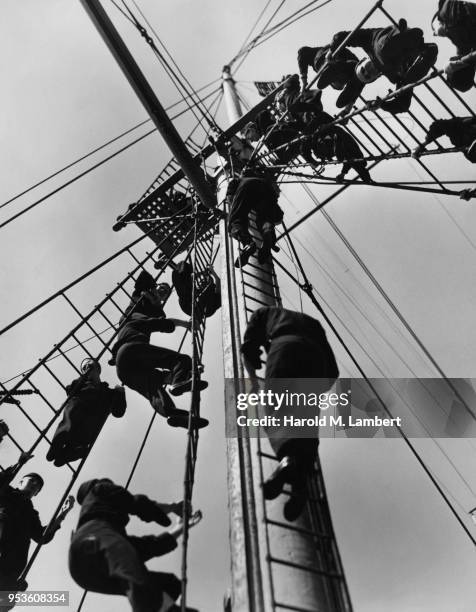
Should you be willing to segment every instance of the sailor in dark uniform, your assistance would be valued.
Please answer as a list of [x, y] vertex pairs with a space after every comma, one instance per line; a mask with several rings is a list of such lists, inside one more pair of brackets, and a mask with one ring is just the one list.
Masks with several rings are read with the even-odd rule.
[[125, 393], [123, 387], [117, 386], [111, 389], [107, 383], [101, 381], [100, 376], [101, 368], [99, 363], [93, 359], [87, 358], [81, 364], [82, 375], [65, 388], [68, 396], [62, 419], [55, 432], [48, 452], [46, 457], [48, 461], [54, 461], [55, 466], [61, 466], [67, 463], [84, 457], [96, 440], [110, 413], [117, 418], [123, 417], [126, 409]]
[[[169, 349], [150, 344], [150, 337], [152, 332], [172, 333], [177, 327], [189, 328], [191, 323], [173, 318], [166, 318], [163, 308], [163, 304], [170, 294], [170, 286], [163, 282], [157, 286], [152, 276], [143, 270], [137, 279], [131, 303], [121, 320], [116, 342], [112, 348], [113, 358], [109, 363], [115, 363], [118, 376], [122, 383], [147, 398], [156, 412], [167, 418], [168, 424], [175, 427], [188, 428], [188, 411], [177, 409], [164, 387], [170, 378], [170, 394], [177, 396], [191, 390], [192, 384], [192, 361], [189, 356]], [[198, 416], [194, 421], [196, 427], [205, 427], [209, 421]], [[199, 387], [201, 391], [209, 385], [201, 379]]]
[[305, 119], [304, 113], [311, 114], [320, 112], [323, 108], [321, 98], [323, 93], [317, 89], [301, 91], [300, 88], [298, 74], [284, 76], [283, 78], [286, 82], [285, 87], [276, 95], [275, 104], [279, 112], [287, 112], [286, 121], [293, 121], [298, 122], [298, 127]]
[[[281, 308], [271, 307], [263, 307], [254, 312], [248, 324], [241, 349], [245, 366], [251, 378], [256, 378], [256, 371], [262, 367], [260, 356], [262, 346], [267, 351], [265, 379], [269, 382], [273, 379], [293, 379], [310, 378], [319, 379], [314, 387], [319, 394], [328, 391], [337, 379], [339, 372], [333, 352], [327, 340], [324, 330], [318, 321], [307, 315]], [[318, 441], [315, 437], [289, 438], [289, 429], [284, 427], [272, 431], [268, 430], [269, 439], [279, 463], [277, 468], [264, 484], [264, 495], [266, 499], [273, 499], [281, 494], [284, 483], [291, 483], [292, 496], [285, 504], [284, 515], [287, 520], [296, 520], [303, 510], [306, 500], [306, 476], [311, 472], [317, 452]], [[294, 390], [291, 381], [286, 380], [286, 388], [291, 391], [302, 392], [297, 379]]]
[[352, 134], [343, 127], [339, 125], [328, 125], [335, 119], [330, 115], [323, 111], [315, 114], [311, 121], [308, 122], [308, 132], [310, 135], [302, 146], [307, 146], [310, 152], [317, 159], [324, 163], [326, 159], [335, 158], [343, 163], [341, 170], [336, 179], [339, 181], [345, 178], [346, 174], [352, 169], [356, 171], [360, 178], [365, 182], [371, 182], [370, 174], [367, 168], [367, 162], [363, 159], [363, 153], [358, 143]]
[[[221, 306], [221, 298], [220, 281], [212, 266], [201, 273], [197, 273], [198, 279], [197, 279], [195, 295], [196, 313], [199, 317], [204, 316], [208, 318], [214, 314]], [[172, 283], [177, 294], [180, 307], [185, 314], [191, 316], [192, 312], [193, 280], [193, 269], [192, 265], [187, 259], [177, 264], [172, 264], [173, 269], [172, 274]]]
[[[425, 43], [422, 30], [418, 28], [408, 28], [406, 20], [401, 19], [398, 25], [384, 28], [361, 28], [352, 33], [345, 46], [362, 48], [368, 56], [356, 65], [336, 103], [339, 108], [354, 104], [366, 85], [374, 81], [383, 74], [398, 88], [416, 81], [424, 77], [435, 63], [438, 53], [437, 44]], [[381, 108], [394, 114], [406, 111], [410, 108], [413, 93], [411, 89], [381, 104]], [[330, 61], [319, 77], [318, 85], [321, 89], [331, 84], [335, 78], [333, 62]], [[330, 51], [336, 50], [351, 32], [341, 31], [334, 36], [330, 46]]]
[[[316, 89], [300, 91], [298, 75], [289, 75], [285, 78], [286, 86], [278, 95], [275, 102], [277, 109], [280, 113], [285, 113], [284, 117], [280, 122], [269, 134], [266, 139], [266, 143], [275, 154], [280, 164], [287, 164], [299, 155], [303, 157], [307, 163], [314, 166], [315, 162], [309, 140], [303, 141], [299, 136], [313, 134], [313, 129], [312, 125], [316, 117], [323, 112], [322, 98], [322, 92]], [[261, 131], [267, 130], [269, 126], [261, 125]], [[287, 144], [285, 147], [279, 145]]]
[[[69, 567], [71, 575], [79, 586], [90, 591], [106, 594], [124, 595], [128, 597], [133, 612], [179, 611], [179, 607], [173, 603], [181, 594], [181, 582], [174, 574], [147, 570], [145, 564], [147, 560], [166, 554], [177, 548], [177, 539], [184, 532], [181, 518], [183, 511], [183, 503], [162, 504], [154, 501], [143, 495], [133, 495], [124, 488], [113, 483], [110, 479], [103, 478], [85, 481], [79, 488], [77, 497], [81, 510], [76, 531], [73, 535], [69, 551]], [[146, 522], [154, 522], [163, 526], [171, 526], [170, 513], [177, 515], [180, 519], [170, 532], [139, 537], [128, 535], [125, 529], [131, 514]], [[201, 513], [197, 512], [189, 519], [189, 529], [201, 520]]]
[[[249, 122], [245, 127], [243, 131], [245, 138], [255, 142], [268, 133], [265, 143], [269, 150], [275, 154], [277, 163], [282, 165], [286, 165], [297, 157], [300, 153], [300, 148], [299, 143], [293, 143], [292, 141], [299, 138], [301, 134], [298, 123], [291, 121], [283, 122], [276, 124], [276, 119], [267, 108], [256, 116], [253, 122]], [[270, 130], [271, 126], [274, 129]]]
[[256, 176], [247, 176], [240, 179], [233, 179], [228, 185], [227, 198], [231, 202], [228, 220], [228, 233], [244, 247], [242, 252], [235, 262], [236, 267], [243, 267], [258, 247], [249, 231], [249, 216], [251, 212], [255, 212], [255, 223], [262, 242], [258, 252], [258, 259], [261, 264], [268, 260], [271, 250], [280, 251], [276, 245], [275, 226], [283, 220], [283, 212], [278, 203], [279, 188], [275, 182], [267, 178]]
[[298, 64], [302, 86], [302, 89], [306, 88], [308, 83], [308, 71], [311, 67], [316, 73], [320, 73], [331, 61], [333, 64], [333, 79], [329, 84], [335, 89], [340, 90], [344, 88], [347, 82], [359, 60], [349, 49], [344, 48], [337, 52], [333, 58], [329, 60], [329, 55], [331, 51], [329, 44], [323, 47], [310, 47], [306, 46], [302, 47], [298, 50]]
[[438, 10], [432, 20], [433, 31], [435, 36], [447, 37], [456, 46], [456, 55], [452, 57], [449, 63], [445, 68], [446, 77], [450, 86], [462, 92], [468, 91], [473, 87], [476, 71], [476, 58], [464, 61], [460, 59], [476, 50], [476, 3], [457, 0], [438, 0]]
[[41, 522], [39, 516], [33, 505], [31, 500], [42, 489], [44, 482], [41, 476], [35, 473], [25, 474], [16, 488], [9, 485], [18, 471], [31, 456], [23, 452], [17, 464], [6, 469], [0, 473], [0, 591], [9, 591], [13, 592], [26, 590], [28, 586], [25, 580], [20, 580], [20, 576], [28, 561], [28, 554], [31, 540], [44, 544], [51, 541], [66, 515], [73, 506], [74, 500], [71, 496], [67, 499], [56, 518], [46, 531]]
[[448, 119], [442, 119], [436, 120], [430, 125], [424, 141], [413, 151], [412, 156], [416, 158], [421, 154], [427, 144], [431, 143], [441, 136], [447, 136], [454, 147], [462, 148], [464, 156], [472, 163], [476, 163], [476, 117], [470, 116], [468, 117], [456, 117]]

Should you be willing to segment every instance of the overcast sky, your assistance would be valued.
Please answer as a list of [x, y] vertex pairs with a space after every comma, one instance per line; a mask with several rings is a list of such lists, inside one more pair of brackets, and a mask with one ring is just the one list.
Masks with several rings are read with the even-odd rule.
[[[409, 452], [399, 440], [342, 440], [323, 440], [321, 453], [334, 524], [356, 612], [470, 612], [476, 605], [474, 549]], [[0, 71], [3, 77], [0, 160], [2, 171], [0, 202], [148, 117], [77, 0], [2, 0]], [[357, 186], [346, 191], [326, 209], [447, 374], [456, 377], [473, 377], [476, 365], [474, 324], [476, 219], [475, 205], [453, 198]], [[171, 156], [161, 138], [154, 134], [1, 229], [1, 277], [3, 289], [1, 327], [141, 234], [133, 225], [116, 234], [109, 229], [117, 216], [140, 196]], [[322, 215], [315, 215], [295, 233], [304, 264], [337, 326], [370, 376], [430, 376], [435, 373]], [[211, 381], [201, 406], [212, 425], [201, 434], [194, 504], [204, 511], [204, 521], [191, 535], [189, 566], [189, 602], [205, 612], [217, 612], [229, 583], [229, 568], [220, 314], [216, 314], [208, 324], [204, 377]], [[265, 2], [253, 0], [230, 2], [179, 0], [164, 2], [140, 0], [139, 4], [195, 88], [218, 78], [222, 67], [238, 51]], [[258, 100], [251, 81], [277, 79], [296, 70], [296, 51], [300, 46], [326, 44], [337, 30], [351, 29], [372, 5], [367, 0], [335, 0], [256, 49], [236, 74], [240, 94], [252, 105]], [[104, 475], [124, 483], [151, 414], [150, 405], [128, 390], [128, 412], [122, 421], [110, 420], [84, 468], [84, 479]], [[67, 305], [57, 302], [2, 337], [1, 376], [5, 381], [32, 365], [78, 321]], [[157, 421], [130, 489], [163, 501], [181, 499], [185, 435]], [[461, 514], [476, 506], [474, 440], [418, 441], [418, 447]], [[67, 574], [66, 556], [70, 533], [78, 516], [76, 507], [53, 543], [44, 548], [29, 577], [30, 589], [70, 589], [71, 611], [76, 609], [81, 593]], [[109, 3], [104, 2], [165, 107], [179, 97], [143, 40]], [[134, 266], [127, 255], [72, 291], [79, 308], [86, 313]], [[45, 464], [46, 446], [40, 446], [30, 467], [47, 476], [47, 485], [35, 501], [44, 521], [51, 514], [70, 474]], [[436, 1], [390, 0], [384, 4], [391, 13], [423, 28], [428, 38]], [[0, 211], [0, 223], [120, 146], [116, 144]], [[474, 168], [459, 154], [428, 159], [431, 170], [448, 179], [474, 179]], [[382, 180], [430, 180], [414, 161], [402, 160], [380, 165], [373, 175]], [[288, 225], [314, 206], [300, 188], [289, 185], [282, 198]], [[88, 595], [83, 611], [128, 611], [125, 598]], [[12, 407], [3, 408], [15, 435], [26, 446], [34, 441], [35, 432]], [[150, 567], [180, 572], [179, 552], [150, 563]], [[300, 296], [288, 281], [283, 280], [284, 305], [300, 308]], [[356, 373], [334, 337], [329, 333], [343, 374]], [[0, 451], [3, 466], [16, 461], [17, 452], [6, 442]], [[32, 399], [22, 402], [35, 419], [46, 419], [45, 413]], [[152, 533], [156, 527], [131, 520], [130, 533]], [[284, 18], [305, 2], [286, 2], [275, 19]], [[450, 44], [439, 40], [441, 66], [453, 52]], [[184, 136], [195, 123], [186, 117], [175, 123]], [[410, 117], [403, 119], [409, 130], [421, 135], [421, 130]], [[312, 188], [321, 201], [331, 192], [326, 186]], [[333, 113], [333, 93], [325, 93], [326, 109]], [[115, 371], [105, 367], [104, 378], [115, 385]], [[217, 121], [225, 128], [228, 119], [221, 107]], [[384, 80], [373, 85], [374, 92], [386, 93]], [[180, 338], [178, 332], [165, 342], [175, 348]], [[60, 404], [62, 394], [48, 387], [47, 391]], [[303, 297], [304, 310], [313, 315], [312, 305]], [[430, 102], [433, 111], [444, 117], [442, 107]], [[474, 92], [463, 96], [474, 107]], [[172, 301], [168, 314], [180, 315]], [[371, 25], [387, 24], [380, 15]], [[417, 115], [427, 118], [414, 102]], [[274, 0], [266, 14], [279, 6]]]

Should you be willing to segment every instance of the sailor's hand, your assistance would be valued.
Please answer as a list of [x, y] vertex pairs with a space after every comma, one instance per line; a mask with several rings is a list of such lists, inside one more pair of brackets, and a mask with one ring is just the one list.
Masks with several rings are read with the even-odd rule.
[[199, 523], [202, 520], [203, 516], [201, 510], [197, 510], [192, 516], [190, 516], [188, 523], [189, 528], [193, 527]]
[[74, 506], [75, 502], [74, 496], [70, 495], [65, 501], [62, 506], [60, 512], [58, 516], [62, 519], [67, 515]]
[[449, 61], [444, 68], [444, 71], [447, 76], [451, 76], [452, 75], [456, 72], [462, 68], [461, 62], [457, 61]]
[[261, 368], [262, 363], [258, 356], [257, 363], [256, 363], [244, 355], [243, 358], [244, 365], [247, 372], [250, 378], [256, 378], [256, 370]]
[[[337, 119], [345, 118], [353, 109], [353, 104], [351, 103], [348, 105], [339, 112], [336, 116]], [[346, 125], [347, 121], [348, 123], [348, 118], [347, 118], [339, 124], [344, 125]]]
[[[172, 512], [181, 518], [183, 516], [185, 503], [184, 500], [180, 500], [182, 501], [171, 503], [170, 506], [170, 512]], [[188, 514], [192, 513], [193, 509], [191, 504], [189, 502], [188, 507]]]
[[[184, 528], [184, 524], [181, 518], [179, 518], [173, 528], [169, 531], [169, 535], [177, 539], [183, 534]], [[199, 510], [189, 517], [188, 524], [189, 529], [193, 527], [200, 522], [202, 518], [202, 514], [200, 510]]]
[[188, 330], [192, 329], [191, 328], [191, 320], [187, 321], [175, 318], [174, 318], [167, 319], [172, 322], [175, 326], [180, 327], [182, 327]]
[[210, 264], [210, 266], [208, 266], [207, 270], [210, 276], [211, 276], [216, 279], [219, 279], [218, 275], [215, 270], [213, 264]]
[[411, 155], [412, 158], [414, 159], [418, 159], [421, 155], [423, 149], [421, 146], [417, 146], [416, 148], [412, 150]]
[[369, 101], [367, 105], [368, 110], [372, 110], [372, 111], [380, 109], [382, 105], [383, 101], [380, 97], [377, 96], [374, 100]]
[[71, 494], [65, 501], [62, 506], [54, 522], [55, 526], [59, 527], [61, 523], [69, 512], [73, 507], [75, 502], [74, 498]]
[[476, 197], [476, 189], [472, 188], [473, 189], [469, 188], [470, 189], [465, 189], [460, 192], [460, 199], [467, 201], [471, 200], [474, 197]]
[[21, 466], [23, 465], [31, 459], [32, 459], [34, 455], [33, 455], [31, 451], [25, 451], [21, 452], [18, 462]]
[[260, 389], [260, 378], [256, 375], [256, 371], [252, 368], [246, 368], [248, 373], [249, 379], [248, 377], [249, 385], [250, 387], [249, 392], [254, 393], [259, 391]]

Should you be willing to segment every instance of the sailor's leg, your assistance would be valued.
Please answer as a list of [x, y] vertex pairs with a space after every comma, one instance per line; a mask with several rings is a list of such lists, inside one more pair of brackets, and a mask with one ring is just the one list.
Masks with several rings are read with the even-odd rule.
[[241, 219], [235, 219], [233, 222], [229, 223], [228, 230], [231, 237], [238, 241], [241, 245], [245, 246], [253, 242], [253, 240], [249, 232], [248, 225], [248, 221]]
[[413, 90], [411, 89], [406, 91], [387, 101], [384, 101], [381, 105], [382, 110], [389, 112], [392, 114], [396, 114], [408, 111], [411, 105], [413, 94]]
[[276, 246], [276, 236], [274, 223], [268, 222], [270, 221], [265, 221], [261, 226], [262, 245], [258, 252], [258, 260], [260, 264], [262, 264], [269, 260], [271, 254], [271, 250], [279, 251], [279, 247]]
[[117, 374], [122, 383], [131, 389], [139, 393], [149, 401], [154, 409], [163, 416], [168, 416], [168, 410], [174, 408], [171, 398], [164, 397], [161, 391], [165, 381], [165, 375], [156, 370], [154, 366], [147, 361], [147, 349], [150, 345], [143, 343], [130, 343], [122, 346], [118, 352], [116, 359]]
[[347, 82], [342, 92], [338, 97], [336, 101], [336, 106], [339, 108], [343, 108], [354, 104], [363, 90], [365, 86], [365, 84], [359, 81], [355, 75], [352, 75]]
[[133, 612], [156, 612], [159, 602], [155, 601], [154, 594], [149, 584], [147, 571], [136, 550], [126, 537], [102, 521], [90, 521], [76, 533], [71, 544], [69, 556], [69, 566], [72, 577], [78, 585], [90, 591], [107, 594], [121, 594], [127, 596], [131, 605]]
[[371, 177], [369, 171], [366, 166], [366, 162], [361, 161], [363, 162], [359, 162], [352, 164], [352, 168], [356, 171], [363, 182], [371, 182]]
[[181, 593], [181, 582], [175, 574], [153, 571], [148, 571], [150, 587], [154, 594], [155, 601], [161, 601], [161, 607], [157, 609], [160, 612], [166, 612], [179, 609], [174, 603], [179, 597]]
[[476, 140], [474, 140], [472, 144], [468, 147], [464, 153], [465, 157], [472, 163], [476, 163]]
[[426, 76], [429, 71], [435, 64], [438, 54], [438, 48], [436, 44], [432, 43], [427, 43], [421, 51], [417, 55], [405, 73], [402, 77], [402, 84], [407, 84], [416, 82]]
[[[473, 61], [457, 67], [458, 68], [446, 74], [446, 80], [451, 87], [461, 92], [467, 92], [473, 87], [476, 73], [476, 60]], [[460, 56], [455, 56], [450, 59], [450, 66], [453, 60], [454, 61], [458, 62]]]
[[346, 61], [336, 60], [332, 60], [326, 62], [317, 82], [317, 87], [322, 90], [333, 83], [340, 82], [346, 80], [349, 72], [348, 66]]
[[65, 431], [59, 431], [57, 430], [51, 442], [51, 444], [46, 456], [47, 461], [61, 461], [63, 457], [63, 451], [68, 442], [69, 436]]
[[352, 167], [352, 164], [348, 163], [344, 163], [342, 166], [340, 173], [337, 175], [336, 180], [338, 181], [342, 181], [345, 177]]
[[256, 250], [256, 245], [249, 231], [249, 225], [248, 216], [245, 218], [241, 218], [229, 219], [228, 230], [230, 236], [239, 242], [243, 249], [239, 256], [235, 262], [235, 267], [241, 267], [245, 265]]

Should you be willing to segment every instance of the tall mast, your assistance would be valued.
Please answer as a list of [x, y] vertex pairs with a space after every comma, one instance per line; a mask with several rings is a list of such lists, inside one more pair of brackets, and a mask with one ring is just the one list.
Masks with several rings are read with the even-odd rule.
[[[282, 520], [283, 496], [271, 502], [265, 501], [262, 495], [263, 468], [264, 458], [271, 456], [266, 440], [241, 438], [227, 440], [231, 554], [232, 558], [232, 612], [273, 612], [279, 610], [299, 610], [303, 612], [350, 612], [351, 608], [335, 542], [321, 472], [317, 469], [307, 516], [291, 524]], [[246, 325], [247, 314], [260, 304], [275, 305], [279, 302], [279, 289], [272, 264], [260, 265], [255, 257], [251, 259], [246, 269], [239, 272], [234, 268], [233, 244], [223, 220], [221, 225], [224, 368], [226, 378], [232, 380], [243, 378], [243, 367], [240, 354], [241, 341]], [[153, 91], [98, 0], [81, 0], [83, 5], [193, 187], [204, 204], [210, 208], [216, 206], [216, 200], [197, 162], [192, 157]], [[230, 70], [226, 66], [223, 72], [223, 87], [231, 124], [243, 115]], [[224, 199], [228, 177], [222, 172], [218, 201]], [[225, 400], [226, 411], [234, 411], [234, 405]]]
[[[227, 440], [231, 556], [232, 562], [232, 612], [272, 612], [279, 610], [289, 610], [333, 612], [349, 612], [351, 607], [334, 537], [320, 468], [309, 490], [310, 495], [315, 496], [305, 516], [294, 523], [288, 523], [283, 518], [284, 494], [272, 501], [264, 500], [262, 490], [263, 470], [276, 467], [268, 457], [273, 455], [267, 439], [242, 438]], [[223, 307], [222, 312], [225, 379], [243, 378], [243, 367], [240, 354], [240, 345], [250, 312], [262, 305], [280, 306], [279, 290], [273, 264], [260, 265], [254, 256], [241, 272], [234, 267], [233, 242], [227, 234], [222, 221], [221, 234]], [[230, 123], [236, 123], [242, 114], [241, 106], [230, 70], [225, 65], [222, 76], [224, 97]], [[231, 417], [236, 409], [230, 394], [226, 392], [226, 411]], [[226, 185], [225, 179], [219, 192], [219, 200], [223, 199]]]

